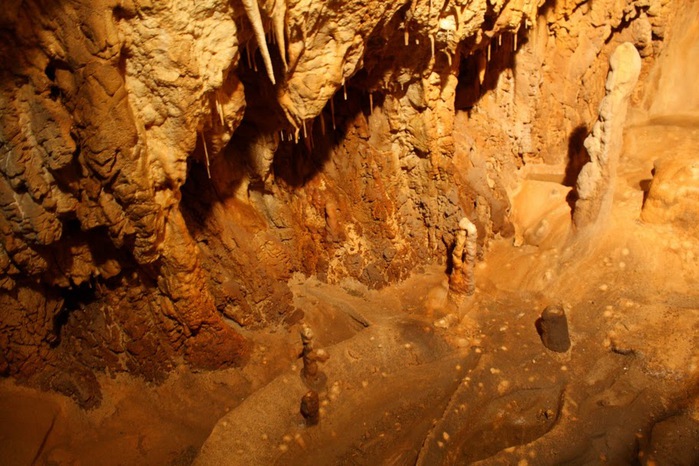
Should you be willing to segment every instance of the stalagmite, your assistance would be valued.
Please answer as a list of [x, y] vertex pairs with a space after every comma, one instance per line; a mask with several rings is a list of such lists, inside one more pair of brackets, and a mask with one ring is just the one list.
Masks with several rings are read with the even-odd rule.
[[314, 346], [314, 334], [310, 327], [304, 324], [300, 333], [303, 347], [302, 354], [303, 367], [301, 373], [302, 379], [309, 388], [322, 388], [325, 384], [326, 378], [324, 374], [319, 370], [318, 363], [322, 363], [328, 360], [329, 356], [325, 350], [321, 349], [316, 350]]
[[204, 137], [203, 131], [200, 131], [200, 134], [203, 145], [205, 156], [207, 174], [209, 179], [211, 179], [210, 164], [208, 150], [205, 138]]
[[330, 102], [331, 113], [332, 125], [334, 131], [336, 128], [335, 114], [334, 103], [334, 99], [335, 98], [331, 97]]
[[475, 292], [475, 268], [477, 248], [477, 227], [467, 218], [465, 217], [460, 220], [452, 256], [452, 270], [449, 280], [449, 295], [452, 297], [465, 295], [470, 296]]
[[313, 426], [318, 424], [320, 416], [320, 404], [317, 392], [313, 390], [309, 390], [302, 398], [300, 406], [300, 412], [304, 418], [307, 426]]
[[267, 46], [264, 29], [257, 0], [242, 0], [247, 16], [253, 28], [254, 34], [259, 47], [268, 76], [272, 84], [276, 84], [271, 60]]
[[571, 348], [567, 319], [564, 309], [560, 306], [556, 305], [552, 305], [545, 308], [540, 317], [536, 323], [537, 330], [540, 335], [542, 342], [546, 348], [552, 351], [562, 353], [567, 351]]
[[623, 129], [630, 97], [639, 77], [641, 66], [641, 58], [633, 44], [627, 42], [618, 46], [610, 58], [610, 69], [606, 83], [606, 94], [600, 103], [598, 121], [594, 124], [591, 134], [584, 140], [584, 146], [591, 159], [582, 169], [577, 180], [577, 193], [579, 198], [575, 205], [573, 220], [576, 227], [580, 229], [594, 225], [601, 227], [608, 224], [615, 188], [616, 173], [623, 142]]

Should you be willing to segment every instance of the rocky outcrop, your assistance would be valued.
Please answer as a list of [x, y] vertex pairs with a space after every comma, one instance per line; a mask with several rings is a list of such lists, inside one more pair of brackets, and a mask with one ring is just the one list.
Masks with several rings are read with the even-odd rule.
[[[234, 21], [231, 10], [223, 21], [224, 4], [184, 11], [149, 5], [124, 5], [113, 2], [54, 4], [12, 2], [2, 13], [3, 61], [11, 65], [2, 74], [3, 139], [2, 216], [5, 299], [15, 303], [4, 307], [6, 313], [19, 313], [23, 320], [3, 319], [2, 352], [10, 373], [22, 378], [39, 377], [41, 383], [75, 394], [72, 383], [54, 383], [55, 376], [44, 368], [54, 366], [63, 374], [67, 358], [88, 371], [95, 368], [118, 370], [128, 368], [146, 376], [164, 372], [178, 353], [199, 367], [217, 367], [245, 360], [246, 346], [242, 338], [225, 325], [212, 303], [194, 244], [179, 212], [179, 188], [186, 178], [187, 159], [194, 148], [203, 113], [208, 115], [211, 92], [216, 89], [219, 107], [237, 105], [222, 122], [233, 128], [240, 110], [235, 79], [222, 83], [237, 49], [230, 44]], [[203, 39], [190, 18], [201, 18], [200, 27], [209, 26]], [[35, 305], [23, 297], [28, 286], [36, 291]], [[217, 7], [222, 10], [220, 18], [209, 16]], [[218, 57], [201, 56], [204, 48]]]
[[98, 402], [93, 370], [127, 370], [157, 381], [182, 358], [195, 367], [212, 368], [245, 363], [249, 344], [224, 321], [226, 317], [245, 327], [284, 322], [294, 315], [286, 281], [297, 271], [333, 282], [352, 276], [375, 288], [404, 278], [419, 264], [445, 261], [459, 219], [467, 215], [478, 225], [480, 251], [494, 235], [511, 235], [508, 198], [522, 164], [530, 162], [562, 163], [572, 125], [589, 124], [599, 102], [607, 56], [621, 40], [633, 40], [652, 61], [655, 37], [662, 37], [662, 10], [645, 0], [578, 2], [416, 0], [411, 2], [276, 0], [153, 2], [147, 0], [51, 2], [11, 0], [0, 12], [0, 56], [7, 65], [0, 72], [0, 173], [0, 281], [4, 316], [0, 325], [0, 371], [75, 395], [86, 406]]

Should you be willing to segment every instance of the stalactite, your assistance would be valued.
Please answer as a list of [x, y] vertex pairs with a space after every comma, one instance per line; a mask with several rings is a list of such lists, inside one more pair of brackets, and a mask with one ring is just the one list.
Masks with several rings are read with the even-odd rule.
[[295, 144], [297, 144], [299, 139], [299, 128], [296, 128], [294, 135], [294, 140]]
[[284, 135], [284, 131], [282, 130], [280, 130], [280, 139], [283, 143], [285, 140]]
[[478, 73], [479, 83], [482, 85], [484, 81], [486, 73], [486, 57], [483, 53], [479, 53], [478, 56], [477, 60], [478, 64]]
[[205, 156], [206, 167], [207, 173], [208, 178], [211, 179], [210, 164], [209, 156], [206, 141], [204, 137], [203, 130], [199, 132], [201, 133], [200, 134], [203, 145]]
[[321, 132], [324, 137], [326, 133], [326, 126], [324, 116], [322, 110], [319, 116], [321, 127]]
[[502, 34], [498, 36], [498, 47], [502, 46]]
[[432, 34], [429, 36], [431, 48], [431, 58], [429, 59], [433, 60], [434, 59], [435, 51], [435, 42], [434, 37]]
[[489, 43], [487, 47], [487, 62], [489, 62], [491, 58], [491, 43]]
[[314, 145], [313, 144], [313, 120], [311, 120], [311, 126], [310, 130], [307, 130], [306, 125], [307, 121], [305, 120], [304, 119], [303, 126], [303, 138], [304, 144], [309, 152], [313, 150]]
[[245, 46], [248, 68], [252, 69], [252, 62], [250, 50], [249, 45], [249, 41], [247, 41]]
[[369, 92], [369, 96], [370, 110], [370, 115], [373, 114], [373, 93], [371, 92]]
[[445, 55], [446, 55], [449, 67], [453, 66], [452, 65], [452, 58], [448, 50], [444, 50]]
[[347, 99], [347, 91], [344, 77], [342, 81], [343, 91], [343, 95], [345, 102]]
[[404, 45], [407, 46], [409, 45], [409, 32], [406, 24], [406, 27], [404, 31]]
[[217, 112], [219, 116], [221, 125], [225, 127], [225, 117], [223, 107], [217, 97], [215, 100]]
[[285, 73], [288, 68], [286, 56], [285, 20], [286, 18], [286, 0], [276, 0], [272, 14], [272, 27]]
[[335, 114], [334, 103], [334, 97], [331, 97], [330, 102], [331, 113], [332, 125], [334, 131], [336, 128]]
[[513, 51], [516, 52], [517, 50], [518, 32], [519, 31], [515, 31], [513, 38]]
[[268, 49], [263, 25], [257, 0], [242, 0], [247, 16], [253, 28], [254, 33], [258, 46], [260, 49], [265, 67], [269, 78], [272, 84], [276, 84], [271, 60]]

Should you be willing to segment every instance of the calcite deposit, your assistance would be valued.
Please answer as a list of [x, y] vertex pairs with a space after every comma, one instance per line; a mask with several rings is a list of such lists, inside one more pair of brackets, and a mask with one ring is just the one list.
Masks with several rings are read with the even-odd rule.
[[576, 185], [578, 198], [575, 205], [574, 220], [577, 227], [581, 229], [595, 225], [608, 224], [611, 210], [615, 186], [616, 173], [623, 140], [623, 129], [626, 119], [629, 98], [637, 82], [641, 67], [641, 58], [632, 43], [624, 43], [619, 46], [610, 57], [610, 70], [605, 86], [606, 94], [600, 105], [598, 121], [594, 125], [591, 134], [584, 140], [584, 146], [591, 160], [582, 169], [577, 179]]
[[611, 52], [619, 46], [638, 49], [646, 69], [654, 62], [667, 26], [682, 0], [661, 1], [406, 0], [398, 1], [234, 0], [123, 0], [75, 1], [8, 0], [0, 11], [0, 286], [0, 372], [23, 382], [68, 393], [86, 407], [98, 405], [100, 392], [95, 373], [126, 371], [157, 382], [182, 361], [194, 368], [212, 369], [244, 365], [251, 347], [240, 331], [289, 323], [299, 319], [287, 282], [297, 272], [334, 284], [351, 277], [374, 289], [396, 283], [424, 264], [447, 264], [460, 218], [469, 217], [478, 228], [478, 254], [482, 257], [493, 238], [513, 235], [510, 202], [527, 165], [547, 165], [571, 187], [584, 160], [582, 144], [598, 114]]

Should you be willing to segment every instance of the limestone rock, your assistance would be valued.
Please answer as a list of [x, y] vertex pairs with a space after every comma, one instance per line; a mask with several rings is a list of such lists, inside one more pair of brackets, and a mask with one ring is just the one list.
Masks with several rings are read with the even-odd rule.
[[605, 86], [606, 94], [600, 105], [598, 119], [584, 144], [591, 160], [583, 167], [577, 180], [577, 193], [579, 198], [575, 205], [573, 221], [579, 229], [596, 225], [600, 226], [606, 222], [610, 213], [614, 192], [616, 172], [623, 141], [623, 129], [626, 118], [629, 98], [639, 76], [641, 67], [641, 59], [634, 45], [630, 43], [624, 43], [617, 48], [610, 58], [610, 70]]
[[[8, 0], [0, 12], [0, 198], [0, 352], [7, 372], [26, 382], [54, 381], [81, 400], [98, 400], [88, 376], [66, 381], [55, 375], [70, 369], [128, 371], [158, 381], [180, 357], [200, 368], [215, 368], [245, 363], [248, 344], [223, 321], [224, 314], [245, 327], [279, 324], [292, 309], [288, 280], [296, 271], [334, 283], [352, 276], [374, 289], [405, 278], [420, 264], [445, 261], [459, 220], [467, 215], [479, 225], [479, 251], [496, 235], [511, 235], [509, 193], [514, 191], [522, 165], [531, 161], [561, 163], [573, 125], [589, 121], [602, 95], [605, 62], [613, 47], [624, 40], [648, 41], [647, 22], [653, 29], [651, 48], [656, 49], [665, 9], [654, 12], [646, 0], [560, 2], [544, 9], [535, 0], [472, 1], [333, 1], [113, 0], [54, 2]], [[639, 18], [638, 28], [620, 27]]]
[[671, 224], [695, 236], [698, 234], [696, 226], [699, 221], [699, 161], [695, 158], [674, 158], [672, 159], [662, 159], [655, 162], [654, 167], [654, 174], [648, 195], [643, 207], [641, 218], [646, 222], [660, 224]]

